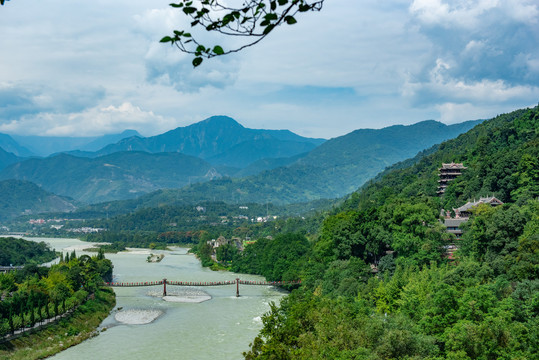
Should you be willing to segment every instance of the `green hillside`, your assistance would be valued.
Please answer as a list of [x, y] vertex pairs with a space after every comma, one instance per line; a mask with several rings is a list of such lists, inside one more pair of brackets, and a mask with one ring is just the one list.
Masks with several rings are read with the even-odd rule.
[[[318, 232], [302, 239], [302, 235], [283, 234], [272, 241], [257, 241], [232, 261], [232, 270], [262, 274], [272, 280], [302, 279], [302, 286], [263, 317], [263, 328], [245, 355], [246, 359], [314, 359], [530, 359], [539, 357], [539, 123], [539, 106], [499, 116], [480, 125], [419, 158], [395, 165], [366, 185], [325, 218]], [[479, 206], [467, 223], [454, 262], [445, 257], [445, 246], [455, 240], [440, 223], [440, 209], [462, 204], [470, 198], [493, 194], [506, 203], [501, 207]], [[439, 166], [452, 161], [461, 162], [469, 169], [451, 184], [443, 198], [436, 195]], [[376, 264], [378, 272], [374, 275], [369, 264]]]
[[75, 202], [71, 199], [55, 195], [44, 190], [35, 184], [27, 181], [11, 180], [0, 181], [0, 221], [5, 221], [24, 214], [26, 215], [35, 214], [46, 212], [61, 212], [74, 211], [76, 208]]
[[12, 164], [22, 160], [22, 159], [12, 153], [6, 151], [0, 147], [0, 170]]
[[13, 165], [0, 172], [0, 179], [18, 179], [32, 181], [49, 191], [57, 194], [71, 197], [81, 202], [92, 203], [111, 200], [132, 198], [162, 188], [178, 188], [193, 182], [208, 180], [219, 174], [210, 164], [200, 159], [178, 153], [169, 153], [151, 154], [140, 152], [121, 152], [93, 159], [77, 157], [63, 154], [43, 159], [31, 159]]

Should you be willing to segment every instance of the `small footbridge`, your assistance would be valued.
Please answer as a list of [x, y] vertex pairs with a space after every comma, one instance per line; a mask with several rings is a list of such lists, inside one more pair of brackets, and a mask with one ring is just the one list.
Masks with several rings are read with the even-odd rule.
[[139, 287], [158, 286], [163, 285], [163, 296], [167, 296], [167, 285], [172, 286], [184, 286], [195, 287], [236, 285], [236, 297], [240, 297], [239, 285], [264, 286], [282, 286], [297, 285], [301, 284], [301, 281], [252, 281], [237, 279], [230, 281], [205, 282], [172, 281], [165, 279], [159, 281], [149, 282], [108, 282], [104, 283], [104, 286], [111, 287]]

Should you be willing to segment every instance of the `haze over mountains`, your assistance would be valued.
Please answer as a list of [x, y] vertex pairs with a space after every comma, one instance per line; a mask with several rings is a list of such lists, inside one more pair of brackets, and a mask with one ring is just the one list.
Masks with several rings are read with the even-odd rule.
[[[14, 179], [28, 181], [39, 185], [43, 190], [88, 204], [115, 200], [130, 199], [161, 189], [179, 189], [173, 197], [195, 202], [202, 200], [222, 200], [232, 202], [271, 202], [282, 204], [340, 197], [355, 190], [389, 165], [413, 156], [422, 150], [467, 131], [481, 121], [471, 121], [448, 126], [435, 121], [425, 121], [409, 126], [393, 126], [379, 130], [363, 129], [330, 140], [305, 138], [286, 130], [249, 130], [227, 116], [215, 116], [198, 123], [175, 129], [160, 135], [145, 138], [132, 131], [96, 138], [63, 139], [53, 146], [50, 138], [16, 137], [28, 146], [23, 146], [7, 135], [0, 138], [0, 147], [5, 146], [15, 151], [0, 151], [0, 180]], [[44, 158], [21, 158], [37, 152], [39, 143], [42, 147], [41, 153], [53, 152], [63, 147], [69, 151]], [[75, 143], [82, 144], [80, 148], [72, 150]]]

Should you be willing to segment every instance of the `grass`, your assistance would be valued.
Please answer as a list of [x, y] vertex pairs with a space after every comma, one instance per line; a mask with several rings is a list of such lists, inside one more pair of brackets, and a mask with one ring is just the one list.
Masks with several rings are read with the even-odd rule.
[[42, 359], [53, 355], [72, 346], [76, 345], [89, 338], [97, 335], [96, 329], [99, 325], [108, 315], [115, 305], [115, 296], [113, 291], [107, 288], [103, 288], [96, 292], [95, 298], [89, 300], [78, 308], [71, 316], [32, 334], [27, 334], [8, 342], [0, 344], [0, 359], [21, 360], [27, 360]]

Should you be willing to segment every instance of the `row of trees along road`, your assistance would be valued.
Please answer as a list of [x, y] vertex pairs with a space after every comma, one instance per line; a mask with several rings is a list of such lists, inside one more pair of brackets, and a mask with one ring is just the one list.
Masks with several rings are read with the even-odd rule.
[[29, 327], [52, 317], [57, 316], [80, 304], [105, 281], [112, 281], [112, 262], [104, 257], [104, 253], [100, 251], [95, 257], [84, 255], [77, 257], [75, 253], [68, 254], [57, 264], [50, 267], [39, 267], [35, 265], [27, 265], [23, 270], [0, 274], [0, 295], [2, 299], [0, 303], [0, 337], [19, 329]]

